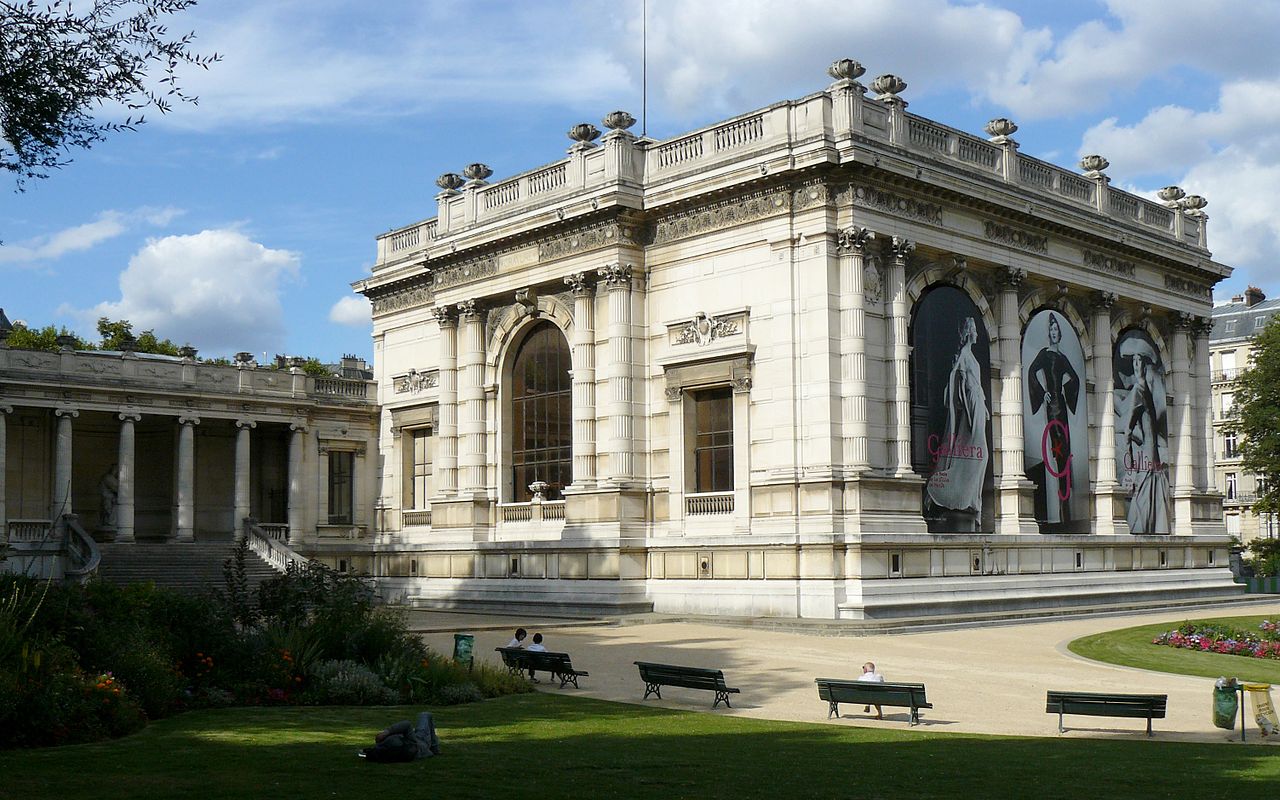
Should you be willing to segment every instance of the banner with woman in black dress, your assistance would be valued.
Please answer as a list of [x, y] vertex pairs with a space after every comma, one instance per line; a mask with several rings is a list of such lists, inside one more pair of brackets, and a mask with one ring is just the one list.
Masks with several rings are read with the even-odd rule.
[[1061, 312], [1050, 309], [1034, 313], [1024, 330], [1021, 349], [1021, 362], [1024, 368], [1023, 394], [1024, 462], [1027, 477], [1036, 485], [1035, 502], [1036, 517], [1046, 531], [1087, 532], [1089, 527], [1089, 466], [1084, 353], [1075, 331]]

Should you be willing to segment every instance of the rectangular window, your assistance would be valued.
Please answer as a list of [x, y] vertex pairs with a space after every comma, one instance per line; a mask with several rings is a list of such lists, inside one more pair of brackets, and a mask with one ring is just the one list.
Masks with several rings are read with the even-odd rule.
[[1229, 335], [1234, 334], [1236, 327], [1236, 320], [1233, 319], [1225, 321], [1224, 326], [1224, 334]]
[[1238, 441], [1236, 431], [1229, 431], [1224, 434], [1224, 458], [1231, 459], [1236, 457], [1238, 448]]
[[353, 519], [354, 482], [353, 477], [354, 453], [349, 451], [329, 451], [328, 499], [328, 524], [351, 524]]
[[1237, 499], [1238, 494], [1238, 482], [1236, 473], [1226, 473], [1225, 477], [1226, 481], [1226, 499], [1231, 500]]
[[1255, 331], [1265, 327], [1266, 321], [1266, 316], [1256, 316], [1254, 322]]
[[428, 501], [434, 492], [433, 469], [433, 460], [436, 441], [433, 431], [430, 427], [411, 430], [411, 462], [407, 471], [410, 477], [409, 488], [409, 495], [406, 499], [406, 508], [425, 509], [428, 505]]
[[731, 491], [734, 487], [733, 464], [733, 429], [732, 390], [728, 387], [692, 392], [694, 412], [694, 492], [716, 492]]
[[1223, 419], [1231, 416], [1234, 410], [1234, 392], [1223, 392], [1221, 396], [1221, 412]]
[[1230, 514], [1225, 517], [1226, 523], [1226, 530], [1229, 536], [1239, 537], [1242, 531], [1241, 518], [1240, 514]]

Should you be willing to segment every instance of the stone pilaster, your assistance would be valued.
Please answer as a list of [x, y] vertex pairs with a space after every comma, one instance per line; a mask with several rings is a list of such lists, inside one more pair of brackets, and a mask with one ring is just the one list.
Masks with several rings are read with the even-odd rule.
[[117, 414], [120, 424], [117, 461], [118, 475], [118, 489], [116, 511], [116, 526], [115, 541], [124, 543], [135, 542], [136, 500], [136, 465], [135, 461], [136, 441], [135, 423], [141, 420], [140, 413], [127, 411]]
[[595, 312], [595, 288], [587, 272], [581, 272], [563, 278], [574, 295], [574, 324], [575, 328], [572, 379], [573, 409], [573, 476], [572, 483], [575, 488], [589, 488], [596, 484]]
[[608, 480], [615, 485], [627, 484], [633, 476], [631, 407], [633, 395], [633, 381], [632, 372], [633, 350], [631, 331], [632, 269], [628, 266], [613, 264], [600, 269], [598, 274], [608, 293], [609, 313], [608, 329], [610, 362], [608, 366], [608, 380], [609, 392], [607, 410], [609, 421], [609, 469]]
[[1195, 400], [1194, 406], [1193, 431], [1197, 443], [1195, 462], [1197, 466], [1195, 478], [1195, 488], [1198, 493], [1207, 493], [1215, 489], [1214, 475], [1215, 445], [1212, 423], [1212, 397], [1210, 363], [1210, 335], [1213, 325], [1212, 318], [1199, 317], [1193, 327], [1194, 342]]
[[288, 501], [288, 543], [293, 546], [302, 542], [306, 524], [305, 501], [306, 493], [304, 465], [304, 459], [307, 429], [305, 423], [291, 423], [290, 428], [288, 471], [289, 490]]
[[251, 515], [251, 490], [250, 485], [251, 463], [251, 432], [256, 426], [255, 420], [241, 420], [235, 421], [236, 433], [234, 475], [234, 517], [235, 535], [238, 540], [244, 535], [245, 519]]
[[461, 408], [459, 431], [461, 484], [462, 492], [473, 497], [487, 491], [487, 444], [484, 377], [484, 313], [473, 299], [458, 303], [461, 325], [462, 350], [460, 359], [459, 404]]
[[194, 479], [194, 427], [200, 423], [200, 418], [192, 416], [178, 416], [178, 435], [176, 467], [176, 505], [174, 517], [173, 537], [176, 542], [194, 542], [194, 502], [195, 498]]
[[1110, 535], [1117, 533], [1115, 516], [1116, 498], [1118, 491], [1115, 437], [1113, 350], [1111, 309], [1118, 298], [1113, 292], [1096, 292], [1092, 298], [1092, 355], [1090, 371], [1094, 379], [1095, 390], [1090, 402], [1096, 419], [1094, 447], [1094, 530], [1097, 534]]
[[1191, 314], [1180, 313], [1174, 317], [1174, 329], [1171, 350], [1174, 405], [1172, 416], [1172, 427], [1176, 434], [1173, 471], [1174, 517], [1173, 533], [1189, 534], [1193, 532], [1193, 504], [1192, 495], [1194, 491], [1195, 456], [1193, 440], [1192, 398], [1196, 389], [1191, 372], [1190, 331], [1195, 318]]
[[439, 306], [432, 310], [439, 328], [438, 428], [436, 432], [438, 448], [433, 466], [435, 482], [438, 494], [445, 497], [456, 496], [458, 488], [458, 411], [457, 342], [458, 322], [456, 309], [446, 306]]
[[894, 236], [890, 243], [892, 257], [888, 274], [888, 292], [891, 301], [888, 336], [891, 358], [893, 393], [890, 417], [893, 425], [890, 461], [894, 475], [905, 476], [913, 474], [911, 459], [910, 384], [910, 351], [908, 339], [909, 311], [905, 277], [906, 265], [916, 245], [903, 237]]
[[868, 438], [864, 287], [865, 252], [867, 243], [875, 238], [875, 233], [865, 228], [851, 227], [838, 234], [840, 283], [842, 288], [842, 339], [844, 346], [842, 357], [842, 397], [843, 455], [845, 469], [854, 472], [864, 472], [869, 469]]
[[73, 430], [72, 419], [79, 416], [79, 411], [74, 409], [60, 408], [54, 411], [56, 419], [54, 482], [50, 515], [55, 525], [62, 515], [72, 513], [72, 494]]
[[[7, 443], [7, 416], [13, 412], [13, 406], [0, 404], [0, 535], [7, 539], [8, 533], [8, 524], [6, 499]], [[0, 336], [0, 347], [4, 347], [4, 338]]]
[[1001, 367], [1000, 418], [1000, 474], [997, 480], [999, 517], [996, 530], [1002, 534], [1018, 534], [1038, 531], [1033, 514], [1028, 515], [1026, 498], [1035, 487], [1025, 478], [1021, 348], [1021, 323], [1018, 292], [1026, 277], [1025, 270], [1007, 267], [998, 274], [999, 296], [998, 338]]

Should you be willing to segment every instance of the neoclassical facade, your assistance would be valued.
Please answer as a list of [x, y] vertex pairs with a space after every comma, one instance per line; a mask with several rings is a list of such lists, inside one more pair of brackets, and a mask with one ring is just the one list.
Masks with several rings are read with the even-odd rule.
[[604, 136], [589, 123], [573, 127], [568, 158], [495, 183], [483, 163], [440, 177], [436, 217], [381, 235], [373, 275], [353, 285], [373, 302], [375, 370], [381, 414], [381, 512], [372, 565], [389, 596], [432, 605], [550, 607], [857, 619], [1165, 600], [1230, 592], [1220, 497], [1213, 484], [1208, 336], [1212, 285], [1230, 273], [1207, 250], [1205, 201], [1169, 186], [1155, 203], [1110, 187], [1103, 157], [1087, 156], [1078, 174], [1019, 153], [1013, 122], [994, 119], [980, 138], [909, 113], [901, 79], [885, 74], [864, 88], [856, 61], [834, 63], [828, 89], [661, 142], [637, 138], [625, 111], [606, 116]]

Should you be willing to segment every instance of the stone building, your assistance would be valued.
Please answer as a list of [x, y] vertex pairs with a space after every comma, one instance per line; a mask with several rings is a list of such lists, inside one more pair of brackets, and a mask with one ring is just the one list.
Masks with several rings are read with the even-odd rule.
[[373, 301], [375, 370], [381, 414], [381, 509], [374, 568], [389, 595], [434, 605], [557, 607], [830, 618], [884, 617], [1174, 599], [1230, 593], [1221, 503], [1212, 475], [1209, 351], [1211, 287], [1229, 273], [1207, 250], [1205, 200], [1169, 186], [1158, 203], [1110, 187], [1104, 157], [1087, 156], [1079, 174], [1020, 153], [1011, 120], [993, 119], [981, 138], [907, 112], [903, 80], [884, 74], [864, 89], [860, 64], [835, 62], [829, 88], [660, 142], [636, 137], [625, 111], [571, 129], [568, 158], [495, 182], [483, 163], [440, 176], [435, 216], [379, 236], [373, 274], [353, 286]]
[[[102, 542], [180, 545], [196, 541], [229, 542], [253, 518], [259, 537], [278, 540], [280, 553], [312, 556], [349, 569], [367, 568], [351, 550], [372, 535], [377, 490], [377, 416], [373, 384], [365, 379], [304, 375], [301, 358], [280, 369], [259, 368], [248, 353], [240, 353], [234, 366], [200, 363], [191, 349], [182, 358], [124, 352], [75, 351], [69, 341], [59, 353], [8, 349], [3, 329], [0, 340], [0, 529], [6, 533], [10, 569], [59, 574], [72, 568], [80, 545], [73, 533]], [[344, 358], [344, 371], [359, 376], [362, 363]]]
[[1257, 478], [1242, 469], [1239, 448], [1242, 439], [1233, 427], [1236, 418], [1234, 382], [1242, 370], [1248, 366], [1252, 350], [1252, 338], [1267, 325], [1280, 308], [1280, 300], [1268, 300], [1260, 289], [1250, 286], [1244, 294], [1233, 296], [1229, 302], [1215, 306], [1212, 315], [1214, 325], [1210, 340], [1212, 376], [1212, 399], [1214, 430], [1216, 487], [1223, 496], [1226, 533], [1247, 542], [1260, 536], [1273, 538], [1280, 534], [1280, 528], [1274, 514], [1255, 515], [1250, 510], [1257, 497]]

